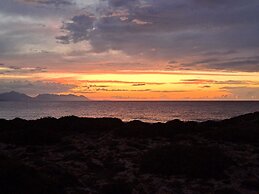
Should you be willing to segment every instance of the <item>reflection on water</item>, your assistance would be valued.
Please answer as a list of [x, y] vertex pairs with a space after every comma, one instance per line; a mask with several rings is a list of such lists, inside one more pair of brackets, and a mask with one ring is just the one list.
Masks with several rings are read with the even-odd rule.
[[28, 102], [0, 102], [0, 118], [11, 119], [18, 117], [26, 119], [35, 119], [49, 116], [58, 118], [63, 116], [74, 115], [84, 117], [114, 117], [119, 118], [125, 121], [136, 120], [134, 119], [150, 122], [164, 122], [175, 119], [203, 121], [206, 120], [219, 120], [251, 112], [259, 111], [259, 102]]

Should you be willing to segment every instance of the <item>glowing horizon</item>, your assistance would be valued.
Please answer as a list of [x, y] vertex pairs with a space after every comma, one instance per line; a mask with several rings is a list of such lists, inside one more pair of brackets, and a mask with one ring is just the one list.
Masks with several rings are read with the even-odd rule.
[[7, 92], [13, 90], [31, 95], [46, 93], [83, 95], [93, 100], [238, 100], [259, 100], [259, 54], [258, 24], [257, 20], [259, 3], [255, 0], [247, 1], [240, 0], [236, 1], [229, 0], [216, 2], [199, 0], [173, 1], [133, 0], [93, 0], [89, 1], [75, 0], [5, 0], [0, 2], [0, 23], [2, 27], [0, 31], [0, 93]]

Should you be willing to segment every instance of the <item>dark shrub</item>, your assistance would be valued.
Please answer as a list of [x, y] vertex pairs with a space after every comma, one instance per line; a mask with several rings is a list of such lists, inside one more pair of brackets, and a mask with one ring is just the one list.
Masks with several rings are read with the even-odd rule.
[[257, 128], [248, 125], [246, 126], [242, 126], [234, 125], [232, 126], [223, 126], [217, 129], [209, 130], [205, 133], [203, 134], [207, 137], [214, 140], [221, 141], [227, 141], [235, 143], [257, 144], [258, 144], [259, 134], [259, 125], [257, 126], [255, 127]]
[[130, 184], [119, 181], [114, 183], [108, 184], [103, 186], [100, 193], [103, 194], [131, 194], [132, 192], [132, 186]]
[[117, 136], [124, 137], [136, 137], [147, 138], [156, 136], [158, 134], [157, 131], [153, 131], [151, 128], [151, 124], [149, 123], [145, 123], [141, 121], [135, 120], [124, 124], [121, 128], [119, 128], [115, 131], [115, 135]]
[[114, 129], [115, 128], [120, 127], [124, 124], [120, 119], [112, 118], [81, 118], [73, 116], [69, 116], [67, 117], [63, 117], [58, 120], [60, 129], [65, 130], [74, 131], [74, 132], [78, 131], [83, 132], [92, 132], [96, 133], [95, 132], [109, 131]]
[[46, 176], [30, 167], [24, 165], [19, 162], [12, 160], [2, 156], [0, 156], [0, 193], [9, 194], [47, 194], [45, 193], [53, 194], [64, 193], [64, 190], [62, 188], [58, 187], [51, 181]]
[[6, 143], [10, 144], [23, 145], [36, 145], [53, 144], [58, 142], [61, 138], [61, 134], [57, 130], [57, 123], [56, 125], [57, 120], [53, 118], [47, 118], [36, 120], [28, 121], [21, 119], [18, 118], [13, 120], [2, 122], [4, 121], [1, 121], [2, 127], [1, 125], [0, 136], [0, 141]]
[[179, 120], [176, 120], [170, 121], [166, 123], [147, 123], [140, 121], [136, 120], [127, 123], [123, 126], [115, 131], [115, 135], [125, 137], [147, 138], [155, 138], [159, 137], [172, 138], [176, 135], [180, 133], [183, 134], [191, 133], [195, 133], [195, 131], [198, 125], [198, 123], [194, 122], [183, 122]]
[[233, 188], [221, 188], [223, 189], [219, 189], [214, 192], [214, 194], [241, 194], [241, 193], [237, 191]]
[[49, 180], [51, 180], [56, 185], [60, 188], [69, 187], [73, 187], [80, 186], [80, 184], [75, 176], [70, 173], [69, 173], [67, 169], [58, 165], [52, 164], [48, 164], [42, 168], [42, 172], [48, 176]]
[[51, 118], [45, 118], [36, 120], [28, 121], [20, 119], [16, 119], [8, 121], [4, 120], [0, 120], [0, 124], [2, 124], [0, 127], [0, 142], [19, 145], [45, 145], [58, 143], [62, 138], [67, 135], [74, 134], [77, 132], [92, 133], [99, 133], [104, 131], [108, 131], [121, 126], [125, 123], [118, 119], [108, 118], [81, 118], [73, 116], [68, 117], [63, 117], [59, 119]]
[[[203, 134], [209, 138], [221, 141], [228, 141], [236, 143], [241, 143], [258, 144], [259, 134], [259, 113], [250, 113], [252, 114], [248, 114], [218, 122], [214, 127], [207, 127], [207, 131]], [[206, 124], [204, 123], [203, 122], [202, 126]]]
[[249, 190], [259, 191], [259, 181], [257, 180], [244, 180], [242, 183], [242, 187]]
[[20, 129], [18, 128], [17, 130], [5, 131], [0, 134], [0, 141], [6, 143], [10, 144], [23, 145], [45, 145], [58, 143], [61, 139], [61, 138], [58, 133], [53, 130], [49, 129], [40, 129], [42, 128], [36, 129], [31, 128], [25, 129]]
[[216, 147], [195, 146], [179, 145], [173, 145], [169, 146], [163, 147], [148, 151], [147, 153], [143, 155], [140, 165], [140, 170], [145, 173], [151, 173], [165, 175], [185, 175], [191, 178], [218, 178], [223, 177], [225, 171], [229, 166], [233, 164], [231, 160], [223, 153], [222, 153], [220, 149]]

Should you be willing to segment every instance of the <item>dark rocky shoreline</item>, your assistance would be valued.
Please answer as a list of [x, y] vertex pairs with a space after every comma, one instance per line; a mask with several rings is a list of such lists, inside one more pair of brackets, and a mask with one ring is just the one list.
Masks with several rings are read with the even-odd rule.
[[119, 119], [107, 118], [93, 119], [89, 118], [65, 117], [59, 119], [51, 118], [46, 118], [30, 121], [20, 119], [8, 120], [0, 119], [0, 193], [11, 194], [31, 194], [88, 193], [119, 194], [157, 193], [162, 194], [170, 193], [177, 194], [237, 194], [241, 193], [254, 194], [259, 193], [259, 112], [257, 112], [221, 121], [191, 122], [184, 122], [177, 120], [170, 121], [166, 123], [146, 123], [139, 121], [123, 122]]

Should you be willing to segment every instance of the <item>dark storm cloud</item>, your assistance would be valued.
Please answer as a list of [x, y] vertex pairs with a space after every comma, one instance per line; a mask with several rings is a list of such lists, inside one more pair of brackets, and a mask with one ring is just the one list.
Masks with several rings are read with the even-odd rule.
[[[152, 58], [159, 58], [168, 59], [173, 56], [178, 57], [182, 57], [188, 55], [212, 55], [224, 57], [226, 55], [234, 55], [250, 49], [259, 50], [259, 39], [257, 35], [259, 32], [258, 17], [259, 19], [259, 0], [223, 0], [216, 1], [208, 0], [178, 0], [174, 1], [162, 0], [147, 0], [143, 1], [133, 0], [107, 0], [108, 6], [102, 8], [100, 12], [95, 14], [97, 18], [82, 15], [74, 17], [71, 21], [65, 24], [62, 30], [66, 29], [66, 35], [57, 38], [65, 43], [72, 42], [89, 41], [93, 48], [93, 52], [102, 52], [110, 50], [119, 50], [131, 55], [137, 55], [146, 56]], [[221, 66], [216, 63], [212, 63], [211, 67], [217, 69], [254, 71], [258, 71], [256, 64], [249, 61], [247, 70], [245, 61], [238, 63], [225, 63]]]
[[[0, 56], [2, 60], [4, 57], [8, 56], [11, 58], [16, 58], [20, 54], [34, 54], [35, 52], [30, 52], [31, 49], [35, 49], [42, 50], [50, 48], [55, 44], [55, 39], [56, 33], [54, 29], [58, 27], [63, 19], [60, 18], [70, 17], [75, 10], [75, 6], [72, 4], [73, 0], [6, 0], [1, 0], [0, 3]], [[49, 44], [53, 44], [50, 47]]]
[[[72, 5], [74, 5], [74, 1], [72, 0], [71, 1], [65, 0], [1, 0], [0, 3], [0, 13], [2, 13], [9, 16], [27, 16], [36, 18], [43, 19], [47, 17], [54, 17], [64, 15], [70, 15], [70, 10], [68, 9], [64, 9], [67, 7], [72, 8], [71, 4]], [[59, 8], [61, 9], [56, 9]]]
[[108, 4], [112, 7], [135, 7], [137, 3], [138, 4], [139, 4], [139, 0], [108, 0]]
[[24, 0], [25, 2], [32, 3], [36, 3], [46, 5], [62, 6], [64, 6], [73, 5], [73, 1], [71, 0]]
[[201, 86], [201, 88], [205, 88], [206, 89], [211, 88], [211, 86], [207, 85], [203, 86]]
[[156, 90], [151, 92], [164, 93], [181, 93], [188, 92], [192, 92], [192, 90]]
[[236, 70], [246, 72], [258, 72], [259, 70], [259, 56], [252, 56], [248, 57], [240, 57], [228, 59], [221, 58], [215, 59], [216, 58], [205, 59], [201, 61], [195, 61], [191, 63], [184, 63], [179, 66], [182, 68], [186, 68], [191, 67], [194, 69], [201, 68], [205, 68], [215, 70], [223, 70], [232, 71]]
[[162, 85], [167, 83], [159, 82], [133, 82], [127, 81], [111, 80], [85, 80], [86, 83], [108, 83], [115, 84], [113, 83], [120, 84], [125, 84], [136, 85], [134, 84], [139, 85], [143, 84], [146, 85]]
[[250, 72], [258, 72], [259, 70], [259, 61], [252, 58], [247, 60], [233, 61], [222, 63], [209, 64], [208, 66], [213, 69], [217, 69], [232, 70], [236, 70]]
[[136, 90], [121, 89], [109, 89], [101, 88], [97, 88], [96, 91], [111, 92], [147, 92], [152, 90], [150, 89]]
[[174, 84], [193, 84], [197, 85], [198, 84], [209, 84], [226, 85], [256, 85], [254, 86], [259, 85], [259, 82], [257, 81], [241, 80], [232, 80], [220, 81], [214, 80], [198, 79], [185, 79], [181, 80], [182, 81], [175, 83], [171, 83]]
[[203, 55], [208, 56], [221, 56], [224, 55], [222, 56], [226, 55], [235, 54], [238, 52], [234, 50], [228, 50], [226, 51], [219, 51], [207, 52], [203, 53]]
[[80, 16], [75, 16], [68, 22], [63, 25], [62, 29], [69, 32], [70, 34], [70, 36], [60, 36], [56, 38], [61, 41], [63, 43], [68, 43], [71, 41], [75, 42], [79, 42], [84, 40], [88, 40], [90, 32], [92, 31], [94, 27], [94, 23], [95, 19], [93, 16], [87, 15], [78, 15]]
[[5, 80], [1, 79], [0, 86], [0, 93], [15, 91], [28, 94], [29, 95], [35, 95], [43, 93], [58, 93], [67, 92], [71, 89], [75, 88], [77, 86], [67, 84], [63, 84], [51, 82], [37, 81], [17, 80]]
[[42, 67], [24, 67], [13, 65], [0, 64], [0, 67], [4, 67], [4, 68], [2, 71], [0, 68], [0, 73], [2, 74], [6, 74], [6, 75], [10, 74], [14, 75], [15, 74], [20, 74], [18, 75], [25, 74], [38, 73], [42, 72], [46, 72], [46, 68]]
[[138, 83], [136, 84], [132, 84], [132, 86], [136, 87], [145, 86], [147, 84], [143, 83]]

